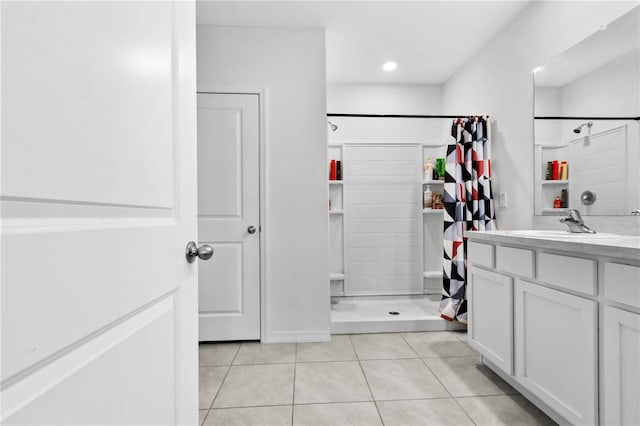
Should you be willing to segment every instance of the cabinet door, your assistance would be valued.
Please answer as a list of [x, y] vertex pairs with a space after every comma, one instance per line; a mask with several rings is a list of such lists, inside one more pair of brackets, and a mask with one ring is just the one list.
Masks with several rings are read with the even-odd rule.
[[640, 315], [605, 306], [604, 311], [603, 379], [602, 386], [602, 400], [604, 407], [603, 423], [609, 425], [640, 425]]
[[570, 424], [593, 424], [597, 422], [597, 400], [596, 385], [597, 381], [596, 310], [596, 302], [516, 279], [515, 292], [516, 380], [566, 419]]
[[507, 276], [473, 267], [469, 268], [468, 277], [469, 281], [467, 289], [469, 323], [468, 321], [469, 344], [509, 375], [513, 375], [513, 278]]

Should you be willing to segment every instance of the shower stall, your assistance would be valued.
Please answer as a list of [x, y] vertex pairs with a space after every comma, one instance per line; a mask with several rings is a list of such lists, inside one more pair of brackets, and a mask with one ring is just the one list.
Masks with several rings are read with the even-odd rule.
[[381, 332], [455, 330], [465, 328], [458, 323], [443, 320], [437, 310], [441, 299], [443, 260], [443, 209], [424, 208], [424, 194], [427, 189], [434, 194], [443, 194], [444, 181], [430, 171], [426, 177], [424, 164], [446, 156], [446, 143], [416, 143], [360, 142], [332, 144], [328, 147], [329, 161], [340, 162], [339, 180], [333, 172], [329, 181], [329, 201], [331, 313], [331, 334]]

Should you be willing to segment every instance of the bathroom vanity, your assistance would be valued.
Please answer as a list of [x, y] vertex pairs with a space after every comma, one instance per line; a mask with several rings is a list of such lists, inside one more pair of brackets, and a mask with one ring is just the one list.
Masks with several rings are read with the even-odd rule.
[[640, 237], [617, 236], [610, 234], [572, 234], [562, 231], [533, 231], [468, 232], [468, 275], [467, 297], [469, 304], [468, 344], [481, 353], [482, 361], [560, 424], [640, 425]]

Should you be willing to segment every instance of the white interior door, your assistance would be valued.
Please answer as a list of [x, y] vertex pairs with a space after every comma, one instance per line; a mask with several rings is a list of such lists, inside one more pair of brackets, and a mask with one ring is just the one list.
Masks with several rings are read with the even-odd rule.
[[187, 264], [184, 246], [197, 235], [196, 188], [195, 7], [192, 2], [5, 2], [1, 4], [2, 59], [2, 268], [1, 375], [3, 424], [136, 424], [197, 424], [197, 263]]
[[215, 254], [212, 260], [201, 266], [199, 280], [199, 341], [236, 340], [251, 340], [260, 338], [260, 271], [259, 176], [259, 96], [254, 94], [230, 94], [198, 93], [198, 195], [199, 241], [214, 246]]

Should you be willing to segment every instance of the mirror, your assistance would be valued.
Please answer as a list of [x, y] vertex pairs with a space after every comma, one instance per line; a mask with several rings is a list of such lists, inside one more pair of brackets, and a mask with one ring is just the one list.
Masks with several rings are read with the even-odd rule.
[[534, 70], [534, 125], [535, 215], [564, 215], [564, 208], [576, 208], [584, 215], [630, 215], [632, 210], [640, 208], [640, 5], [581, 42]]

